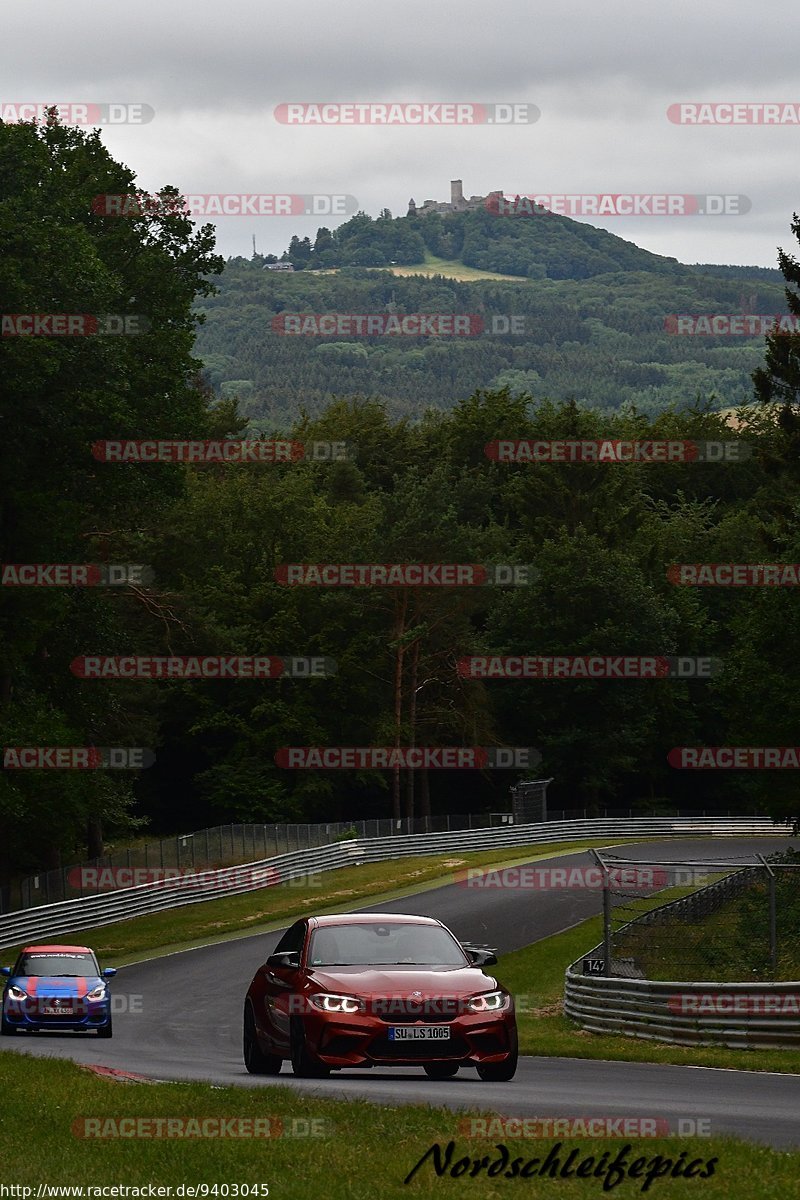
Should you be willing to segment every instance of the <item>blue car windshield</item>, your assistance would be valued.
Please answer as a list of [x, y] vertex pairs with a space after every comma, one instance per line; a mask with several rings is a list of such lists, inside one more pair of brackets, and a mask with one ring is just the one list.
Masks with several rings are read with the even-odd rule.
[[307, 960], [310, 966], [329, 965], [411, 965], [463, 967], [468, 964], [465, 954], [449, 932], [438, 926], [407, 923], [355, 923], [319, 927], [313, 932]]
[[13, 972], [14, 976], [76, 976], [83, 977], [99, 975], [99, 969], [93, 953], [68, 953], [33, 953], [20, 955]]

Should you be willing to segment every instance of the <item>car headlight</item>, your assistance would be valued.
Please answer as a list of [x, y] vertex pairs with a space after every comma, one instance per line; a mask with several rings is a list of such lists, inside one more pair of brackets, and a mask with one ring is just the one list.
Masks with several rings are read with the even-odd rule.
[[327, 1013], [345, 1013], [352, 1014], [358, 1012], [365, 1011], [365, 1002], [357, 997], [324, 993], [319, 993], [308, 997], [310, 1004], [319, 1011]]
[[469, 1011], [476, 1012], [492, 1012], [501, 1010], [506, 1007], [508, 996], [503, 992], [498, 990], [491, 992], [486, 992], [471, 998], [466, 1002], [466, 1006]]
[[8, 988], [7, 996], [14, 1001], [24, 1001], [28, 999], [27, 993], [23, 990], [16, 986], [14, 984]]
[[101, 984], [88, 992], [86, 998], [88, 1001], [95, 1002], [104, 1000], [107, 996], [105, 985]]

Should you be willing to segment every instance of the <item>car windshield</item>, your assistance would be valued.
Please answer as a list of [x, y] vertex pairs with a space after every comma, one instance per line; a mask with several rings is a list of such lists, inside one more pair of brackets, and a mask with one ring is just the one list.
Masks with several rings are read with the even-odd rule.
[[402, 965], [447, 966], [462, 967], [469, 964], [465, 954], [450, 933], [441, 927], [407, 923], [389, 923], [383, 924], [355, 923], [351, 925], [334, 925], [317, 928], [313, 933], [309, 949], [308, 962], [310, 966]]
[[100, 973], [95, 959], [92, 953], [43, 953], [22, 954], [18, 960], [13, 973], [17, 976], [96, 976]]

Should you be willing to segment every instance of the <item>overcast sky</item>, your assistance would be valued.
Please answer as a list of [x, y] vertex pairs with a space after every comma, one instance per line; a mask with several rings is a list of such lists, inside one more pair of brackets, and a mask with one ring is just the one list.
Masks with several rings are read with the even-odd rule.
[[[170, 183], [185, 193], [349, 193], [374, 217], [383, 206], [402, 216], [410, 199], [448, 199], [450, 178], [461, 177], [468, 195], [500, 189], [507, 193], [670, 193], [747, 195], [753, 205], [746, 215], [715, 217], [609, 217], [590, 220], [646, 248], [687, 261], [776, 266], [776, 248], [798, 249], [789, 228], [793, 211], [800, 210], [800, 125], [687, 127], [669, 122], [666, 109], [680, 101], [800, 102], [798, 63], [800, 13], [790, 5], [748, 0], [629, 0], [483, 3], [478, 0], [333, 0], [277, 4], [272, 0], [197, 0], [189, 5], [167, 0], [98, 5], [95, 0], [40, 0], [3, 8], [1, 102], [137, 102], [151, 105], [156, 115], [150, 124], [107, 129], [103, 136], [113, 155], [132, 168], [148, 192]], [[284, 102], [419, 101], [528, 102], [542, 111], [537, 123], [507, 127], [292, 127], [276, 122], [274, 108]], [[250, 255], [254, 233], [259, 252], [281, 253], [293, 232], [312, 235], [327, 220], [248, 216], [216, 220], [220, 253]]]

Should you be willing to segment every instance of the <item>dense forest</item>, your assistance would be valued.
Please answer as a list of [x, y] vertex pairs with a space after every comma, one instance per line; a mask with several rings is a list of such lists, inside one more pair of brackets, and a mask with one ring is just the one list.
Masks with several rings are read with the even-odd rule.
[[[3, 746], [146, 745], [157, 759], [144, 773], [5, 770], [0, 776], [0, 851], [3, 868], [48, 865], [143, 824], [162, 832], [229, 820], [312, 820], [506, 808], [514, 771], [339, 771], [282, 769], [275, 756], [282, 746], [536, 746], [557, 808], [623, 804], [796, 812], [792, 771], [676, 771], [666, 755], [680, 745], [791, 745], [796, 739], [800, 700], [785, 664], [800, 652], [800, 620], [792, 588], [677, 587], [667, 575], [672, 563], [800, 562], [797, 407], [800, 341], [795, 334], [760, 342], [756, 398], [736, 435], [708, 401], [695, 401], [703, 363], [672, 364], [672, 406], [655, 413], [649, 401], [665, 363], [652, 359], [652, 379], [634, 354], [659, 310], [693, 311], [701, 295], [730, 307], [741, 282], [670, 270], [525, 285], [513, 309], [501, 285], [480, 285], [502, 311], [529, 311], [551, 331], [539, 353], [580, 363], [600, 381], [627, 363], [627, 390], [608, 413], [537, 387], [479, 386], [485, 374], [474, 346], [438, 344], [401, 353], [442, 359], [433, 376], [451, 374], [451, 398], [410, 419], [342, 374], [339, 399], [308, 386], [294, 341], [256, 335], [280, 304], [312, 308], [332, 285], [352, 311], [364, 311], [365, 296], [392, 288], [410, 311], [446, 287], [436, 302], [469, 312], [476, 295], [455, 284], [371, 276], [274, 279], [247, 263], [227, 267], [217, 297], [209, 294], [222, 268], [210, 231], [173, 212], [105, 223], [90, 207], [95, 193], [134, 191], [133, 173], [110, 157], [98, 137], [53, 124], [0, 126], [0, 236], [12, 252], [0, 258], [2, 312], [130, 312], [148, 318], [149, 332], [134, 337], [3, 337], [0, 466], [0, 560], [4, 563], [140, 563], [153, 575], [135, 587], [0, 588], [0, 718]], [[239, 320], [241, 345], [227, 341], [232, 360], [284, 377], [287, 407], [267, 411], [265, 434], [348, 444], [344, 460], [200, 465], [98, 461], [91, 445], [106, 438], [239, 439], [255, 414], [246, 387], [214, 374], [220, 310]], [[77, 655], [291, 654], [329, 656], [339, 667], [330, 678], [177, 682], [87, 680], [69, 669]], [[710, 680], [479, 680], [462, 678], [457, 662], [470, 654], [713, 655], [723, 666]], [[753, 448], [740, 462], [502, 463], [485, 453], [494, 438], [733, 439]], [[275, 573], [285, 563], [533, 563], [534, 581], [518, 587], [308, 587], [283, 585]], [[411, 409], [423, 399], [410, 361], [386, 368]], [[716, 369], [747, 377], [746, 348], [730, 344], [714, 349]], [[197, 306], [210, 313], [200, 352], [194, 345]], [[606, 343], [597, 339], [593, 304], [604, 310]], [[774, 287], [764, 281], [756, 298], [775, 309]], [[593, 288], [593, 301], [552, 289]], [[798, 267], [784, 255], [783, 272], [796, 284]], [[526, 371], [508, 345], [507, 369]]]
[[[649, 415], [699, 396], [720, 408], [738, 406], [752, 399], [750, 375], [760, 361], [763, 336], [681, 336], [670, 319], [679, 314], [775, 314], [787, 312], [781, 275], [775, 269], [689, 266], [650, 253], [608, 232], [549, 212], [532, 219], [510, 219], [473, 212], [403, 218], [355, 216], [333, 232], [321, 228], [315, 241], [293, 237], [283, 260], [294, 266], [293, 274], [268, 270], [268, 257], [228, 260], [216, 293], [199, 306], [208, 319], [199, 331], [197, 346], [210, 385], [223, 396], [237, 396], [255, 432], [292, 420], [300, 409], [317, 414], [335, 397], [357, 394], [383, 400], [394, 417], [416, 417], [430, 407], [446, 411], [476, 389], [508, 388], [512, 394], [575, 402], [611, 413], [630, 403]], [[471, 314], [478, 319], [470, 336], [284, 335], [279, 323], [286, 314]], [[439, 260], [509, 276], [468, 282], [442, 275], [396, 275], [386, 265], [423, 262], [433, 254]]]

